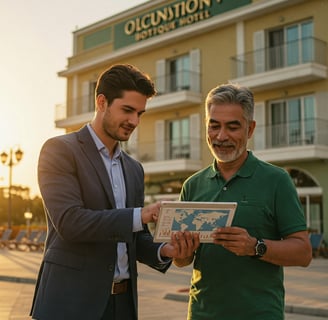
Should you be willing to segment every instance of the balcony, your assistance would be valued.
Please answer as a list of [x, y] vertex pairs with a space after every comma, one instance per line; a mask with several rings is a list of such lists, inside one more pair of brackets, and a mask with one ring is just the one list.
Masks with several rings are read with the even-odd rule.
[[[161, 77], [154, 78], [155, 86], [158, 92], [158, 94], [147, 102], [147, 113], [163, 110], [174, 109], [193, 106], [203, 104], [202, 95], [200, 91], [200, 74], [190, 71], [182, 71], [172, 74], [165, 75]], [[67, 102], [67, 105], [63, 104], [59, 104], [55, 106], [55, 123], [57, 128], [67, 128], [80, 126], [90, 121], [94, 115], [94, 93], [73, 99]]]
[[55, 107], [55, 123], [57, 128], [66, 128], [79, 127], [86, 123], [91, 121], [94, 115], [95, 106], [94, 101], [94, 97], [93, 92], [92, 94], [83, 96], [75, 99], [70, 100], [68, 104], [71, 107], [68, 109], [66, 104], [57, 104]]
[[201, 139], [192, 139], [190, 138], [188, 142], [176, 142], [170, 141], [154, 142], [156, 141], [148, 142], [144, 142], [134, 145], [122, 146], [130, 155], [141, 162], [144, 168], [145, 174], [160, 174], [185, 172], [192, 173], [202, 168], [202, 163], [200, 157], [200, 151], [202, 143]]
[[170, 108], [177, 108], [188, 107], [202, 104], [202, 97], [201, 93], [200, 86], [201, 77], [199, 73], [193, 72], [189, 70], [183, 70], [178, 72], [156, 77], [154, 78], [155, 86], [158, 92], [158, 94], [147, 103], [147, 112], [151, 112], [163, 110], [167, 110]]
[[307, 121], [282, 123], [277, 125], [262, 126], [256, 127], [254, 138], [254, 153], [261, 159], [265, 161], [279, 163], [277, 162], [300, 161], [326, 159], [328, 159], [328, 121], [323, 119], [307, 119]]
[[231, 58], [232, 68], [232, 81], [248, 87], [254, 91], [283, 87], [292, 84], [297, 84], [324, 79], [327, 79], [327, 42], [312, 38], [304, 38], [275, 47], [265, 48], [235, 56]]
[[55, 118], [55, 122], [56, 128], [64, 128], [64, 129], [68, 128], [81, 127], [82, 125], [87, 123], [91, 121], [94, 115], [94, 111], [92, 112], [87, 112], [75, 115], [56, 118], [57, 114], [60, 114], [64, 112], [59, 110], [62, 109], [66, 110], [66, 105], [62, 104], [61, 105], [57, 105], [55, 106], [56, 110], [55, 113], [56, 114]]

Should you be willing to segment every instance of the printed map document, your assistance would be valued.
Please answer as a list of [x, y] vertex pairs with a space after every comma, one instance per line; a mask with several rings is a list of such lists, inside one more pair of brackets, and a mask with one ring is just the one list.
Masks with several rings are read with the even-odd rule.
[[161, 242], [170, 241], [172, 232], [185, 231], [195, 232], [199, 233], [201, 243], [207, 243], [214, 241], [210, 236], [214, 229], [224, 226], [231, 226], [237, 205], [237, 202], [201, 202], [167, 201], [163, 201], [161, 207], [154, 234], [154, 242]]

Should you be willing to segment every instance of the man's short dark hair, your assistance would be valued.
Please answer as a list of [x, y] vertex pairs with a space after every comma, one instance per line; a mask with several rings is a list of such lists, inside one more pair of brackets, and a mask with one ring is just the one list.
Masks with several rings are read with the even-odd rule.
[[103, 94], [106, 98], [110, 106], [113, 100], [118, 98], [122, 98], [123, 94], [123, 91], [135, 91], [140, 93], [148, 98], [155, 96], [156, 92], [154, 84], [149, 75], [141, 71], [136, 67], [129, 64], [117, 64], [112, 66], [101, 74], [97, 82], [95, 93], [96, 97], [100, 94]]

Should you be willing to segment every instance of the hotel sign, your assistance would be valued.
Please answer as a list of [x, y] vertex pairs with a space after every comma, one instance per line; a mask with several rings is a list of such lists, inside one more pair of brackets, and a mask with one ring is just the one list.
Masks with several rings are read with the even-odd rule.
[[114, 45], [116, 49], [142, 41], [180, 28], [206, 20], [214, 16], [251, 3], [251, 0], [188, 0], [182, 1], [180, 0], [164, 6], [162, 6], [144, 14], [133, 17], [114, 26]]

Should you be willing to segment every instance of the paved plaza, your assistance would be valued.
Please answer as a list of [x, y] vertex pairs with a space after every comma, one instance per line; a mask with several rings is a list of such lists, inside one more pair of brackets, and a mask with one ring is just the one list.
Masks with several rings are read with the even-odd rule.
[[[172, 266], [168, 272], [164, 275], [144, 265], [139, 265], [139, 320], [181, 320], [186, 319], [188, 292], [187, 294], [191, 271], [191, 267], [179, 268]], [[30, 320], [29, 314], [35, 281], [42, 255], [40, 252], [23, 252], [9, 249], [0, 249], [0, 320]], [[328, 319], [328, 259], [316, 258], [308, 268], [294, 267], [285, 268], [286, 304], [286, 320], [319, 320]]]

